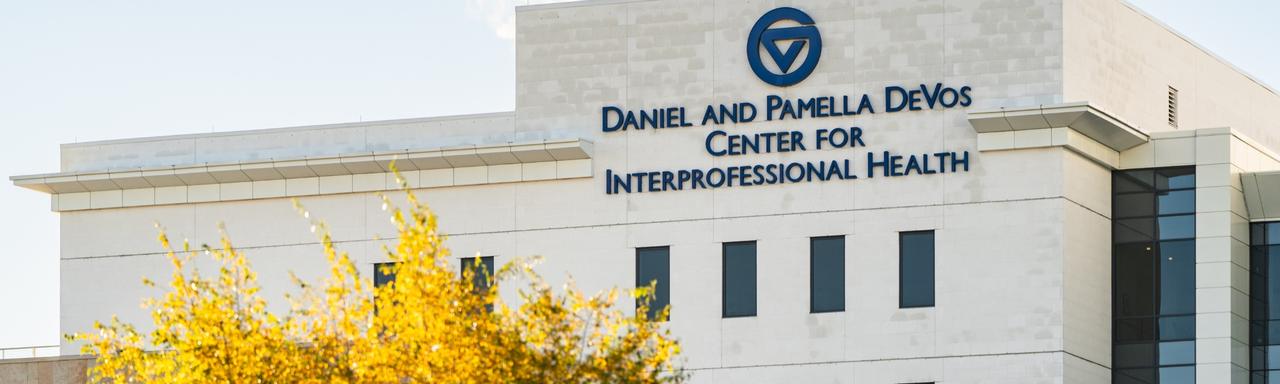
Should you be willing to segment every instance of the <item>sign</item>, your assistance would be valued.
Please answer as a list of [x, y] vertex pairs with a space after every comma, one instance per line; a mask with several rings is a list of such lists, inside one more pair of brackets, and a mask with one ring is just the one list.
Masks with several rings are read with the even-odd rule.
[[[822, 50], [822, 41], [813, 19], [805, 13], [795, 8], [781, 7], [764, 14], [755, 24], [748, 35], [746, 50], [748, 61], [753, 71], [762, 81], [775, 86], [789, 86], [800, 82], [810, 75], [816, 67]], [[776, 73], [767, 68], [761, 59], [760, 52], [762, 48], [767, 52], [774, 63], [782, 73]], [[800, 53], [807, 44], [810, 48], [804, 60], [795, 71], [790, 70]], [[789, 20], [801, 25], [792, 27], [769, 28], [775, 24], [785, 20]], [[789, 43], [784, 51], [780, 46], [784, 41]]]
[[[840, 118], [846, 120], [866, 115], [952, 109], [969, 106], [973, 103], [972, 88], [935, 82], [908, 86], [891, 85], [870, 93], [802, 97], [766, 95], [760, 104], [745, 100], [702, 107], [669, 106], [632, 110], [617, 106], [604, 106], [601, 110], [601, 128], [604, 133], [640, 130], [695, 129], [699, 127], [713, 127], [699, 146], [709, 155], [729, 160], [756, 155], [811, 151], [844, 151], [842, 158], [817, 161], [784, 161], [723, 165], [709, 168], [618, 172], [605, 169], [605, 193], [623, 194], [803, 183], [808, 182], [931, 175], [970, 171], [969, 151], [928, 150], [905, 154], [889, 150], [867, 150], [867, 143], [877, 132], [845, 122], [807, 131], [785, 129], [744, 134], [726, 131], [719, 126], [791, 120]], [[795, 8], [783, 7], [768, 11], [752, 26], [747, 39], [747, 58], [752, 70], [760, 80], [775, 86], [785, 87], [801, 82], [815, 70], [822, 50], [822, 41], [816, 24], [810, 16]], [[762, 50], [781, 72], [775, 72], [762, 62]], [[807, 53], [797, 68], [796, 62], [807, 45]], [[860, 150], [865, 156], [848, 156], [852, 150]], [[777, 26], [780, 22], [799, 26]]]

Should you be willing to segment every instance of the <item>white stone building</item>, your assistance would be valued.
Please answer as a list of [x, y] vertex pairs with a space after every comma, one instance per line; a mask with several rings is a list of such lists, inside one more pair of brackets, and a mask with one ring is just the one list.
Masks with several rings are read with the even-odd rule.
[[455, 256], [492, 256], [498, 264], [517, 256], [544, 255], [541, 272], [555, 282], [571, 277], [587, 291], [636, 284], [638, 265], [667, 285], [671, 329], [683, 344], [683, 366], [701, 383], [1262, 383], [1268, 363], [1270, 313], [1267, 226], [1280, 212], [1280, 95], [1120, 0], [590, 0], [517, 8], [517, 104], [514, 112], [64, 144], [59, 173], [12, 177], [17, 185], [49, 193], [61, 221], [61, 330], [76, 333], [113, 314], [136, 324], [150, 323], [137, 302], [155, 293], [139, 284], [142, 276], [164, 277], [168, 267], [154, 238], [153, 222], [196, 244], [216, 241], [221, 221], [260, 273], [268, 299], [290, 290], [289, 271], [311, 279], [325, 272], [315, 238], [291, 207], [295, 198], [332, 224], [337, 241], [372, 275], [383, 239], [393, 233], [376, 194], [397, 189], [387, 166], [392, 158], [440, 216]]

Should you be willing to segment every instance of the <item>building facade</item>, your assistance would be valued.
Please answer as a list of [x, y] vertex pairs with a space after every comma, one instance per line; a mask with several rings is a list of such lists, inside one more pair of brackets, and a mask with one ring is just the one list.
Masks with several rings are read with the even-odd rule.
[[[65, 144], [59, 173], [12, 177], [16, 185], [47, 192], [61, 219], [61, 330], [76, 333], [116, 313], [126, 322], [149, 324], [137, 302], [154, 294], [139, 279], [167, 273], [152, 223], [195, 244], [216, 242], [220, 221], [260, 273], [266, 298], [279, 298], [291, 288], [289, 272], [313, 279], [325, 273], [317, 242], [291, 205], [294, 198], [331, 224], [337, 242], [371, 276], [393, 231], [377, 194], [398, 195], [391, 160], [438, 214], [455, 255], [501, 264], [519, 256], [543, 255], [540, 272], [553, 283], [571, 278], [586, 291], [658, 281], [661, 300], [670, 304], [669, 327], [682, 343], [684, 365], [696, 383], [1265, 383], [1274, 363], [1269, 330], [1280, 325], [1280, 267], [1280, 225], [1266, 224], [1280, 214], [1280, 95], [1119, 0], [798, 0], [792, 1], [588, 0], [517, 8], [516, 108], [513, 112]], [[510, 298], [516, 287], [499, 287]]]

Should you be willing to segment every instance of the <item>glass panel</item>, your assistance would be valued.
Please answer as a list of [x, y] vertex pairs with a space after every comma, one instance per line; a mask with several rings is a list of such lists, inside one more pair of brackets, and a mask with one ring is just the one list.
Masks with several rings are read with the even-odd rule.
[[1163, 215], [1172, 214], [1195, 213], [1195, 190], [1180, 190], [1182, 191], [1162, 192], [1158, 197], [1158, 214]]
[[724, 243], [723, 248], [723, 317], [756, 316], [757, 272], [756, 249], [756, 242], [740, 242], [738, 243]]
[[1195, 167], [1180, 167], [1178, 168], [1165, 168], [1157, 170], [1155, 175], [1156, 187], [1159, 190], [1182, 189], [1195, 188]]
[[[651, 284], [655, 284], [648, 306], [647, 318], [662, 321], [669, 320], [665, 318], [659, 318], [661, 311], [669, 305], [669, 289], [670, 285], [669, 274], [669, 247], [651, 247], [649, 248], [637, 248], [636, 253], [636, 287], [647, 287]], [[642, 302], [637, 300], [637, 309]]]
[[1160, 242], [1160, 315], [1190, 314], [1195, 312], [1195, 245], [1194, 240]]
[[1256, 270], [1265, 271], [1265, 278], [1262, 282], [1265, 286], [1265, 290], [1261, 291], [1263, 295], [1259, 299], [1266, 300], [1267, 307], [1265, 312], [1268, 316], [1255, 320], [1274, 319], [1280, 319], [1280, 246], [1268, 246], [1265, 251], [1267, 256], [1265, 261], [1260, 266], [1255, 266]]
[[1155, 384], [1156, 377], [1155, 369], [1125, 369], [1123, 370], [1115, 370], [1113, 378], [1113, 384]]
[[1136, 170], [1134, 171], [1127, 171], [1115, 172], [1113, 179], [1113, 189], [1114, 193], [1140, 192], [1154, 192], [1154, 171], [1150, 170]]
[[1195, 384], [1195, 370], [1194, 366], [1184, 366], [1182, 367], [1167, 367], [1159, 369], [1160, 380], [1159, 381], [1160, 384]]
[[1181, 215], [1179, 216], [1173, 216], [1159, 217], [1157, 221], [1159, 237], [1160, 240], [1182, 239], [1190, 239], [1195, 237], [1195, 226], [1194, 215]]
[[1271, 245], [1280, 244], [1280, 223], [1271, 223], [1265, 223], [1266, 231], [1265, 241], [1267, 245]]
[[1265, 322], [1267, 339], [1263, 342], [1267, 345], [1280, 345], [1280, 320], [1274, 320], [1273, 321], [1269, 321]]
[[1151, 341], [1155, 340], [1155, 318], [1136, 318], [1134, 319], [1118, 319], [1115, 323], [1115, 341], [1120, 343]]
[[1153, 241], [1155, 237], [1155, 218], [1139, 218], [1137, 219], [1125, 219], [1113, 221], [1113, 244], [1138, 243], [1145, 243]]
[[395, 275], [393, 271], [389, 271], [387, 267], [391, 266], [395, 263], [374, 263], [374, 284], [376, 288], [387, 284], [395, 280]]
[[1252, 347], [1250, 352], [1251, 356], [1251, 370], [1264, 370], [1268, 368], [1268, 363], [1267, 358], [1266, 347]]
[[1188, 315], [1186, 316], [1179, 316], [1163, 317], [1158, 320], [1160, 340], [1186, 340], [1195, 338], [1195, 319], [1194, 315]]
[[[486, 257], [470, 257], [461, 259], [461, 267], [462, 271], [472, 271], [472, 281], [476, 291], [483, 291], [488, 290], [491, 275], [493, 271], [494, 258], [491, 255]], [[478, 266], [476, 262], [478, 258], [480, 262]]]
[[1266, 223], [1252, 223], [1250, 226], [1250, 245], [1261, 245], [1266, 243], [1266, 239], [1265, 235], [1267, 226]]
[[845, 304], [844, 285], [845, 249], [845, 239], [842, 235], [838, 237], [811, 238], [810, 287], [811, 309], [812, 313], [843, 311]]
[[1255, 369], [1275, 369], [1280, 368], [1280, 346], [1264, 346], [1266, 352], [1263, 360], [1267, 364], [1264, 366], [1253, 367]]
[[1149, 244], [1121, 244], [1114, 247], [1114, 277], [1115, 290], [1114, 294], [1115, 316], [1125, 317], [1136, 316], [1150, 316], [1155, 315], [1155, 295], [1154, 283], [1155, 261], [1154, 254]]
[[1193, 364], [1195, 361], [1195, 340], [1189, 341], [1165, 342], [1159, 343], [1159, 365], [1170, 365]]
[[1113, 202], [1114, 218], [1120, 218], [1147, 217], [1155, 216], [1155, 199], [1156, 195], [1153, 193], [1136, 193], [1132, 194], [1115, 195]]
[[934, 305], [935, 263], [934, 256], [934, 231], [925, 231], [921, 232], [900, 232], [900, 307], [904, 308], [915, 307], [929, 307]]
[[1267, 383], [1280, 383], [1280, 370], [1271, 370], [1266, 373], [1267, 377]]
[[1156, 365], [1155, 356], [1155, 344], [1146, 343], [1140, 344], [1118, 344], [1114, 346], [1114, 362], [1116, 367], [1124, 368], [1133, 367], [1151, 367]]

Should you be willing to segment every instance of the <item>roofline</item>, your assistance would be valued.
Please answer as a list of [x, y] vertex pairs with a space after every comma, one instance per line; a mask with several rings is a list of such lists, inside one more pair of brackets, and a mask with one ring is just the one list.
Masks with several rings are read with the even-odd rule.
[[1274, 88], [1248, 72], [1243, 70], [1234, 64], [1186, 36], [1159, 19], [1146, 12], [1134, 5], [1128, 0], [1117, 0], [1123, 5], [1134, 11], [1140, 15], [1148, 19], [1191, 45], [1255, 83], [1280, 98], [1280, 93]]
[[505, 117], [511, 117], [515, 115], [513, 111], [483, 113], [396, 119], [311, 125], [258, 129], [250, 129], [218, 132], [204, 133], [182, 134], [105, 140], [60, 144], [61, 149], [88, 147], [103, 145], [136, 143], [185, 139], [193, 139], [234, 136], [269, 133], [278, 133], [322, 129], [334, 129], [360, 127], [368, 127], [384, 125], [414, 123], [423, 123]]
[[539, 4], [517, 5], [515, 8], [516, 12], [544, 10], [594, 6], [649, 2], [659, 1], [657, 0], [577, 0], [571, 1]]

